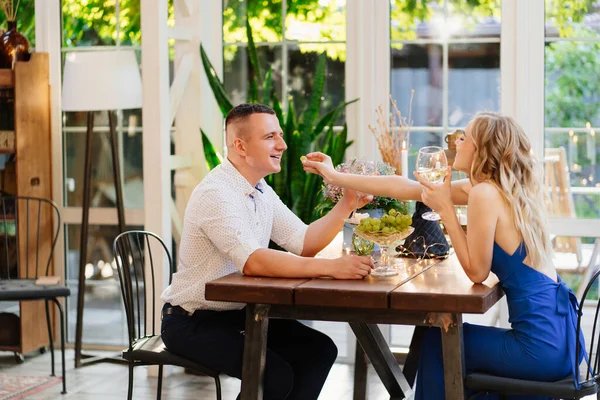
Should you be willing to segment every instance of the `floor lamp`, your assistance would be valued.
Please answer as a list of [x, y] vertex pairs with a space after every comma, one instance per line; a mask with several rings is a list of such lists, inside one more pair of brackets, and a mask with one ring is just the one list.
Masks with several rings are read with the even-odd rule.
[[[62, 91], [62, 112], [87, 112], [87, 130], [86, 134], [80, 250], [78, 277], [77, 311], [75, 341], [75, 369], [85, 364], [82, 359], [92, 357], [82, 354], [82, 343], [85, 279], [85, 270], [87, 255], [92, 164], [92, 137], [94, 125], [94, 113], [100, 111], [108, 111], [110, 143], [115, 190], [119, 232], [125, 232], [125, 221], [119, 156], [115, 132], [114, 110], [142, 108], [142, 90], [140, 72], [134, 52], [130, 50], [71, 52], [66, 54]], [[94, 357], [85, 361], [94, 362], [101, 361], [107, 358]]]

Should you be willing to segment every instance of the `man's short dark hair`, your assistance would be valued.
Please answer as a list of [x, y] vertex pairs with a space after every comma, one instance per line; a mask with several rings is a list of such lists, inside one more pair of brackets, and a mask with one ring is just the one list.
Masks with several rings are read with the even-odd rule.
[[261, 104], [245, 103], [236, 106], [228, 112], [225, 122], [225, 129], [231, 123], [237, 121], [243, 120], [253, 114], [261, 113], [266, 114], [275, 115], [274, 111], [271, 107]]

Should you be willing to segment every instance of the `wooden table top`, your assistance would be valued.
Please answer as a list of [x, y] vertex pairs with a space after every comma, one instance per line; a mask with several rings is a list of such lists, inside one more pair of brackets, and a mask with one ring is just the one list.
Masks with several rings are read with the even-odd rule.
[[248, 303], [333, 307], [360, 309], [388, 309], [439, 312], [474, 313], [484, 313], [502, 297], [503, 293], [496, 276], [492, 274], [483, 284], [473, 284], [463, 271], [454, 253], [444, 261], [404, 259], [406, 265], [400, 274], [392, 277], [380, 278], [369, 276], [362, 280], [308, 279], [295, 279], [252, 277], [236, 273], [206, 283], [206, 300]]

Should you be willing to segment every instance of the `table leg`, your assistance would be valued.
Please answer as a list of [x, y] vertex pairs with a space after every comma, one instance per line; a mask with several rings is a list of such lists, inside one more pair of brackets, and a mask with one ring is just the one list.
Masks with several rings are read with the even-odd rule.
[[268, 325], [268, 317], [269, 305], [257, 304], [247, 304], [246, 309], [245, 334], [242, 377], [241, 388], [241, 400], [262, 400], [263, 396], [263, 382], [266, 354], [266, 348]]
[[365, 353], [361, 346], [357, 340], [356, 347], [355, 355], [354, 384], [354, 391], [353, 400], [366, 400], [367, 385], [368, 363]]
[[353, 331], [357, 339], [364, 350], [385, 387], [390, 395], [390, 400], [410, 398], [413, 398], [413, 391], [403, 375], [397, 362], [377, 325], [357, 322], [348, 322]]
[[414, 332], [411, 341], [408, 354], [405, 361], [402, 372], [406, 379], [409, 385], [412, 387], [415, 381], [420, 353], [421, 344], [426, 331], [430, 328], [427, 326], [415, 326]]
[[445, 391], [446, 393], [446, 399], [464, 399], [464, 385], [463, 387], [465, 372], [463, 333], [462, 314], [445, 314], [453, 321], [448, 325], [441, 327], [441, 330], [444, 374]]

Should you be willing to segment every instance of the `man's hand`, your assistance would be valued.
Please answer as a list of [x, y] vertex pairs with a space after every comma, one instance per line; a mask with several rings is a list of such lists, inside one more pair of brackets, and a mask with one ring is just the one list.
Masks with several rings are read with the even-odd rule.
[[307, 159], [302, 161], [304, 169], [307, 172], [319, 175], [323, 178], [326, 183], [331, 184], [333, 183], [333, 179], [338, 172], [335, 169], [332, 162], [331, 157], [323, 153], [319, 152], [313, 152], [306, 155]]
[[339, 258], [330, 260], [330, 271], [326, 274], [336, 279], [362, 279], [368, 275], [373, 267], [374, 267], [373, 262], [370, 256], [345, 255]]

